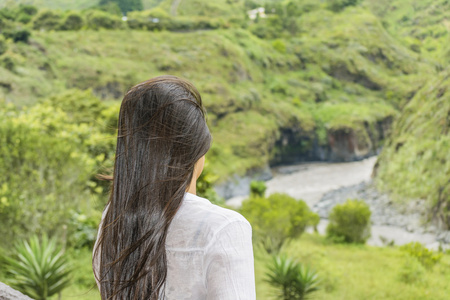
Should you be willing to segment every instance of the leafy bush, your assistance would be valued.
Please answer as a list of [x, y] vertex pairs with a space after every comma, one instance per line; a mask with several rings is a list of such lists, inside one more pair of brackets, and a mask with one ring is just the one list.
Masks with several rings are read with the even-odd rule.
[[118, 29], [122, 27], [123, 22], [120, 17], [101, 11], [97, 10], [91, 10], [87, 15], [87, 24], [90, 29], [92, 29], [97, 30], [102, 28], [105, 29]]
[[72, 12], [65, 16], [65, 17], [61, 24], [60, 29], [63, 30], [79, 30], [83, 27], [84, 21], [81, 15], [75, 12]]
[[399, 275], [399, 280], [405, 283], [410, 284], [418, 283], [418, 282], [422, 281], [425, 274], [425, 270], [422, 264], [416, 259], [412, 257], [407, 257], [407, 259], [400, 270]]
[[106, 5], [110, 3], [114, 3], [118, 5], [120, 8], [123, 14], [125, 14], [128, 12], [138, 10], [142, 10], [143, 8], [142, 0], [100, 0], [100, 5]]
[[94, 96], [91, 90], [87, 90], [83, 91], [75, 89], [72, 89], [46, 99], [43, 103], [48, 106], [61, 109], [68, 117], [70, 122], [75, 123], [92, 123], [97, 122], [101, 113], [105, 108], [105, 105], [98, 98]]
[[27, 43], [31, 34], [31, 33], [29, 30], [25, 29], [15, 29], [11, 30], [6, 30], [2, 33], [6, 38], [10, 38], [15, 42], [23, 42]]
[[361, 0], [327, 0], [327, 5], [329, 9], [336, 12], [340, 11], [349, 6], [354, 6], [358, 4]]
[[39, 104], [31, 108], [20, 111], [14, 110], [0, 110], [0, 157], [0, 169], [9, 171], [0, 173], [0, 218], [2, 222], [0, 233], [5, 238], [3, 244], [11, 243], [12, 237], [22, 238], [35, 231], [61, 233], [62, 225], [66, 224], [70, 216], [70, 210], [75, 209], [81, 205], [89, 205], [92, 197], [103, 190], [97, 190], [96, 183], [91, 181], [96, 172], [107, 156], [98, 152], [109, 148], [108, 143], [113, 142], [87, 124], [74, 124], [69, 122], [69, 117], [60, 109], [47, 105]]
[[242, 203], [241, 213], [249, 220], [253, 227], [253, 235], [256, 243], [259, 243], [268, 253], [275, 253], [279, 251], [285, 242], [293, 238], [299, 237], [305, 230], [307, 226], [316, 226], [319, 221], [318, 215], [312, 212], [303, 200], [297, 200], [285, 194], [281, 194], [275, 193], [266, 198], [262, 197], [251, 197]]
[[363, 200], [352, 200], [348, 199], [345, 203], [337, 205], [333, 208], [329, 216], [329, 223], [327, 229], [327, 237], [337, 242], [354, 243], [364, 243], [370, 236], [370, 227], [371, 225], [370, 220], [371, 212], [369, 207]]
[[49, 239], [45, 234], [40, 242], [37, 236], [33, 236], [29, 242], [25, 241], [16, 245], [15, 249], [16, 253], [15, 257], [6, 257], [8, 273], [12, 276], [8, 283], [13, 287], [25, 294], [37, 300], [45, 300], [58, 293], [68, 286], [70, 281], [69, 276], [71, 271], [61, 249], [57, 247], [55, 239]]
[[79, 212], [73, 212], [70, 221], [69, 243], [73, 248], [77, 249], [85, 247], [91, 249], [93, 248], [96, 239], [98, 227], [98, 222], [101, 218], [101, 213], [98, 211], [94, 211], [99, 214], [92, 217], [87, 216]]
[[38, 30], [55, 30], [59, 28], [60, 24], [61, 16], [56, 11], [52, 10], [42, 10], [37, 14], [33, 20], [33, 29]]
[[4, 54], [0, 59], [0, 66], [1, 66], [8, 70], [13, 72], [15, 69], [16, 62], [15, 62], [14, 58], [7, 54]]
[[8, 47], [7, 43], [4, 37], [5, 36], [0, 35], [0, 55], [4, 54], [7, 51]]
[[266, 281], [279, 290], [277, 294], [278, 298], [277, 299], [289, 300], [306, 299], [312, 293], [318, 290], [320, 281], [316, 272], [284, 256], [274, 256], [268, 267], [268, 271], [266, 274]]
[[225, 203], [224, 199], [218, 195], [214, 189], [214, 183], [217, 181], [218, 177], [214, 174], [210, 168], [208, 161], [206, 161], [204, 167], [203, 171], [200, 175], [197, 181], [196, 187], [196, 191], [198, 196], [203, 197], [207, 199], [214, 204], [219, 205], [224, 205]]
[[265, 192], [267, 188], [267, 187], [264, 181], [252, 181], [250, 185], [250, 195], [254, 197], [263, 197], [265, 196]]
[[37, 14], [38, 10], [35, 6], [31, 5], [20, 5], [17, 10], [16, 15], [17, 15], [16, 20], [17, 21], [23, 23], [27, 23], [31, 21], [33, 16]]
[[436, 264], [440, 261], [443, 255], [442, 253], [436, 253], [426, 248], [425, 246], [418, 242], [412, 242], [407, 244], [400, 247], [401, 250], [407, 253], [411, 256], [417, 259], [425, 268], [430, 269]]

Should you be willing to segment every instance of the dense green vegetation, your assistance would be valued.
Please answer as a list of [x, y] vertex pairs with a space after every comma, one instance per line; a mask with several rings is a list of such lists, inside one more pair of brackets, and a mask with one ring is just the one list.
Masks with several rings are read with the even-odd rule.
[[[101, 211], [107, 197], [108, 184], [98, 179], [95, 174], [110, 172], [114, 151], [114, 135], [120, 98], [130, 86], [157, 75], [170, 74], [188, 78], [199, 88], [208, 111], [208, 122], [214, 139], [206, 170], [199, 183], [199, 193], [218, 203], [222, 202], [212, 190], [213, 183], [226, 180], [230, 175], [251, 173], [267, 165], [308, 160], [352, 160], [374, 154], [384, 145], [375, 172], [375, 180], [379, 188], [389, 192], [401, 203], [413, 198], [428, 199], [430, 220], [438, 221], [441, 228], [450, 228], [450, 78], [447, 66], [450, 61], [450, 1], [444, 0], [326, 0], [322, 1], [228, 0], [209, 1], [199, 0], [147, 0], [125, 7], [124, 1], [0, 0], [0, 234], [4, 237], [0, 243], [0, 256], [11, 254], [13, 240], [24, 240], [35, 233], [55, 236], [68, 250], [67, 254], [77, 272], [63, 296], [74, 296], [78, 299], [98, 299], [90, 266], [90, 253]], [[315, 217], [304, 203], [280, 195], [264, 198], [264, 185], [253, 183], [253, 199], [242, 210], [253, 223], [258, 246], [266, 236], [265, 244], [316, 270], [323, 281], [316, 299], [447, 299], [450, 256], [426, 252], [420, 245], [411, 245], [401, 250], [394, 248], [377, 249], [361, 245], [335, 245], [316, 235], [301, 235], [307, 225], [315, 225]], [[256, 260], [258, 299], [267, 299], [275, 292], [264, 279], [269, 255], [258, 250]], [[250, 19], [246, 11], [261, 6], [265, 7], [266, 15]], [[434, 267], [425, 266], [419, 258], [428, 256]], [[0, 280], [5, 279], [4, 263], [0, 259]], [[121, 20], [126, 11], [128, 20]]]
[[430, 219], [437, 220], [442, 228], [450, 225], [450, 134], [450, 77], [448, 72], [443, 72], [438, 78], [430, 82], [422, 89], [416, 95], [405, 107], [394, 127], [391, 135], [379, 159], [376, 171], [378, 186], [382, 189], [389, 191], [399, 199], [416, 197], [424, 199], [428, 199], [430, 207]]
[[[415, 300], [431, 299], [446, 300], [450, 291], [448, 283], [450, 279], [450, 254], [442, 256], [441, 261], [431, 269], [424, 268], [418, 260], [404, 251], [394, 247], [379, 248], [361, 245], [332, 244], [324, 237], [317, 235], [305, 234], [299, 239], [293, 241], [282, 250], [282, 255], [286, 255], [303, 264], [311, 270], [316, 271], [320, 279], [319, 290], [310, 296], [320, 300], [358, 300], [362, 299]], [[91, 269], [91, 253], [86, 249], [70, 251], [72, 263], [77, 271], [73, 275], [73, 285], [63, 291], [63, 299], [71, 297], [82, 300], [95, 300], [100, 299], [93, 277]], [[255, 248], [255, 266], [257, 299], [262, 300], [277, 299], [279, 291], [266, 281], [272, 256]]]

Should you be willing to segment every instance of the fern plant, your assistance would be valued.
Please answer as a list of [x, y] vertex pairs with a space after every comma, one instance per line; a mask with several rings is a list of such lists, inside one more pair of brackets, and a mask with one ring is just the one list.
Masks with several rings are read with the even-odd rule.
[[277, 298], [285, 300], [308, 300], [311, 294], [319, 289], [320, 280], [316, 272], [291, 259], [284, 256], [273, 256], [272, 262], [269, 264], [268, 269], [266, 281], [273, 286], [278, 289]]
[[10, 285], [25, 294], [37, 300], [45, 300], [53, 295], [62, 291], [69, 283], [70, 268], [66, 259], [63, 255], [63, 251], [57, 247], [56, 239], [49, 239], [45, 234], [39, 242], [38, 236], [33, 236], [29, 242], [25, 241], [17, 244], [15, 248], [16, 252], [15, 257], [6, 257], [7, 271], [11, 276]]

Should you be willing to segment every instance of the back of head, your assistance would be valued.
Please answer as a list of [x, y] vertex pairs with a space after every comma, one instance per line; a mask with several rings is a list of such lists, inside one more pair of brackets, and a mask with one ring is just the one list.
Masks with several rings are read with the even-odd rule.
[[108, 207], [98, 241], [95, 258], [100, 266], [97, 278], [100, 283], [102, 299], [157, 299], [163, 292], [167, 271], [165, 244], [168, 228], [180, 205], [192, 178], [195, 164], [209, 150], [211, 138], [205, 119], [205, 113], [200, 95], [196, 88], [187, 81], [174, 76], [160, 76], [141, 83], [130, 89], [123, 99], [119, 116], [117, 145], [113, 181]]

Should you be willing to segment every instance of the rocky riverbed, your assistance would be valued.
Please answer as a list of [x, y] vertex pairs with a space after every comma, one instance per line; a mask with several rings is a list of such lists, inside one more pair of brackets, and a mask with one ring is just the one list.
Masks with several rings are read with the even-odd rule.
[[426, 213], [427, 205], [424, 200], [411, 201], [406, 205], [401, 205], [391, 200], [387, 194], [381, 193], [376, 190], [371, 181], [365, 181], [358, 184], [344, 187], [325, 193], [319, 202], [313, 205], [312, 210], [318, 213], [322, 220], [318, 231], [324, 233], [328, 222], [328, 216], [332, 208], [337, 204], [343, 203], [348, 199], [360, 199], [365, 201], [369, 206], [372, 213], [371, 217], [372, 225], [372, 236], [368, 242], [368, 244], [382, 246], [380, 245], [395, 244], [399, 245], [415, 241], [420, 242], [433, 249], [438, 249], [440, 245], [445, 248], [450, 248], [450, 231], [440, 231], [434, 226], [429, 224]]
[[[328, 216], [331, 209], [337, 204], [345, 202], [348, 198], [361, 199], [367, 202], [372, 212], [372, 236], [367, 244], [381, 246], [388, 244], [400, 245], [414, 241], [420, 242], [431, 248], [436, 249], [440, 246], [450, 249], [450, 231], [438, 231], [433, 225], [424, 225], [426, 220], [426, 203], [422, 200], [410, 201], [408, 205], [401, 206], [390, 199], [388, 195], [377, 192], [371, 181], [371, 174], [377, 157], [371, 157], [360, 161], [344, 163], [311, 163], [280, 167], [272, 169], [272, 178], [266, 182], [267, 186], [267, 194], [278, 192], [286, 193], [297, 199], [302, 199], [316, 212], [320, 215], [321, 221], [318, 227], [319, 232], [324, 234], [328, 223]], [[238, 207], [247, 196], [237, 196], [227, 200], [228, 205]]]

